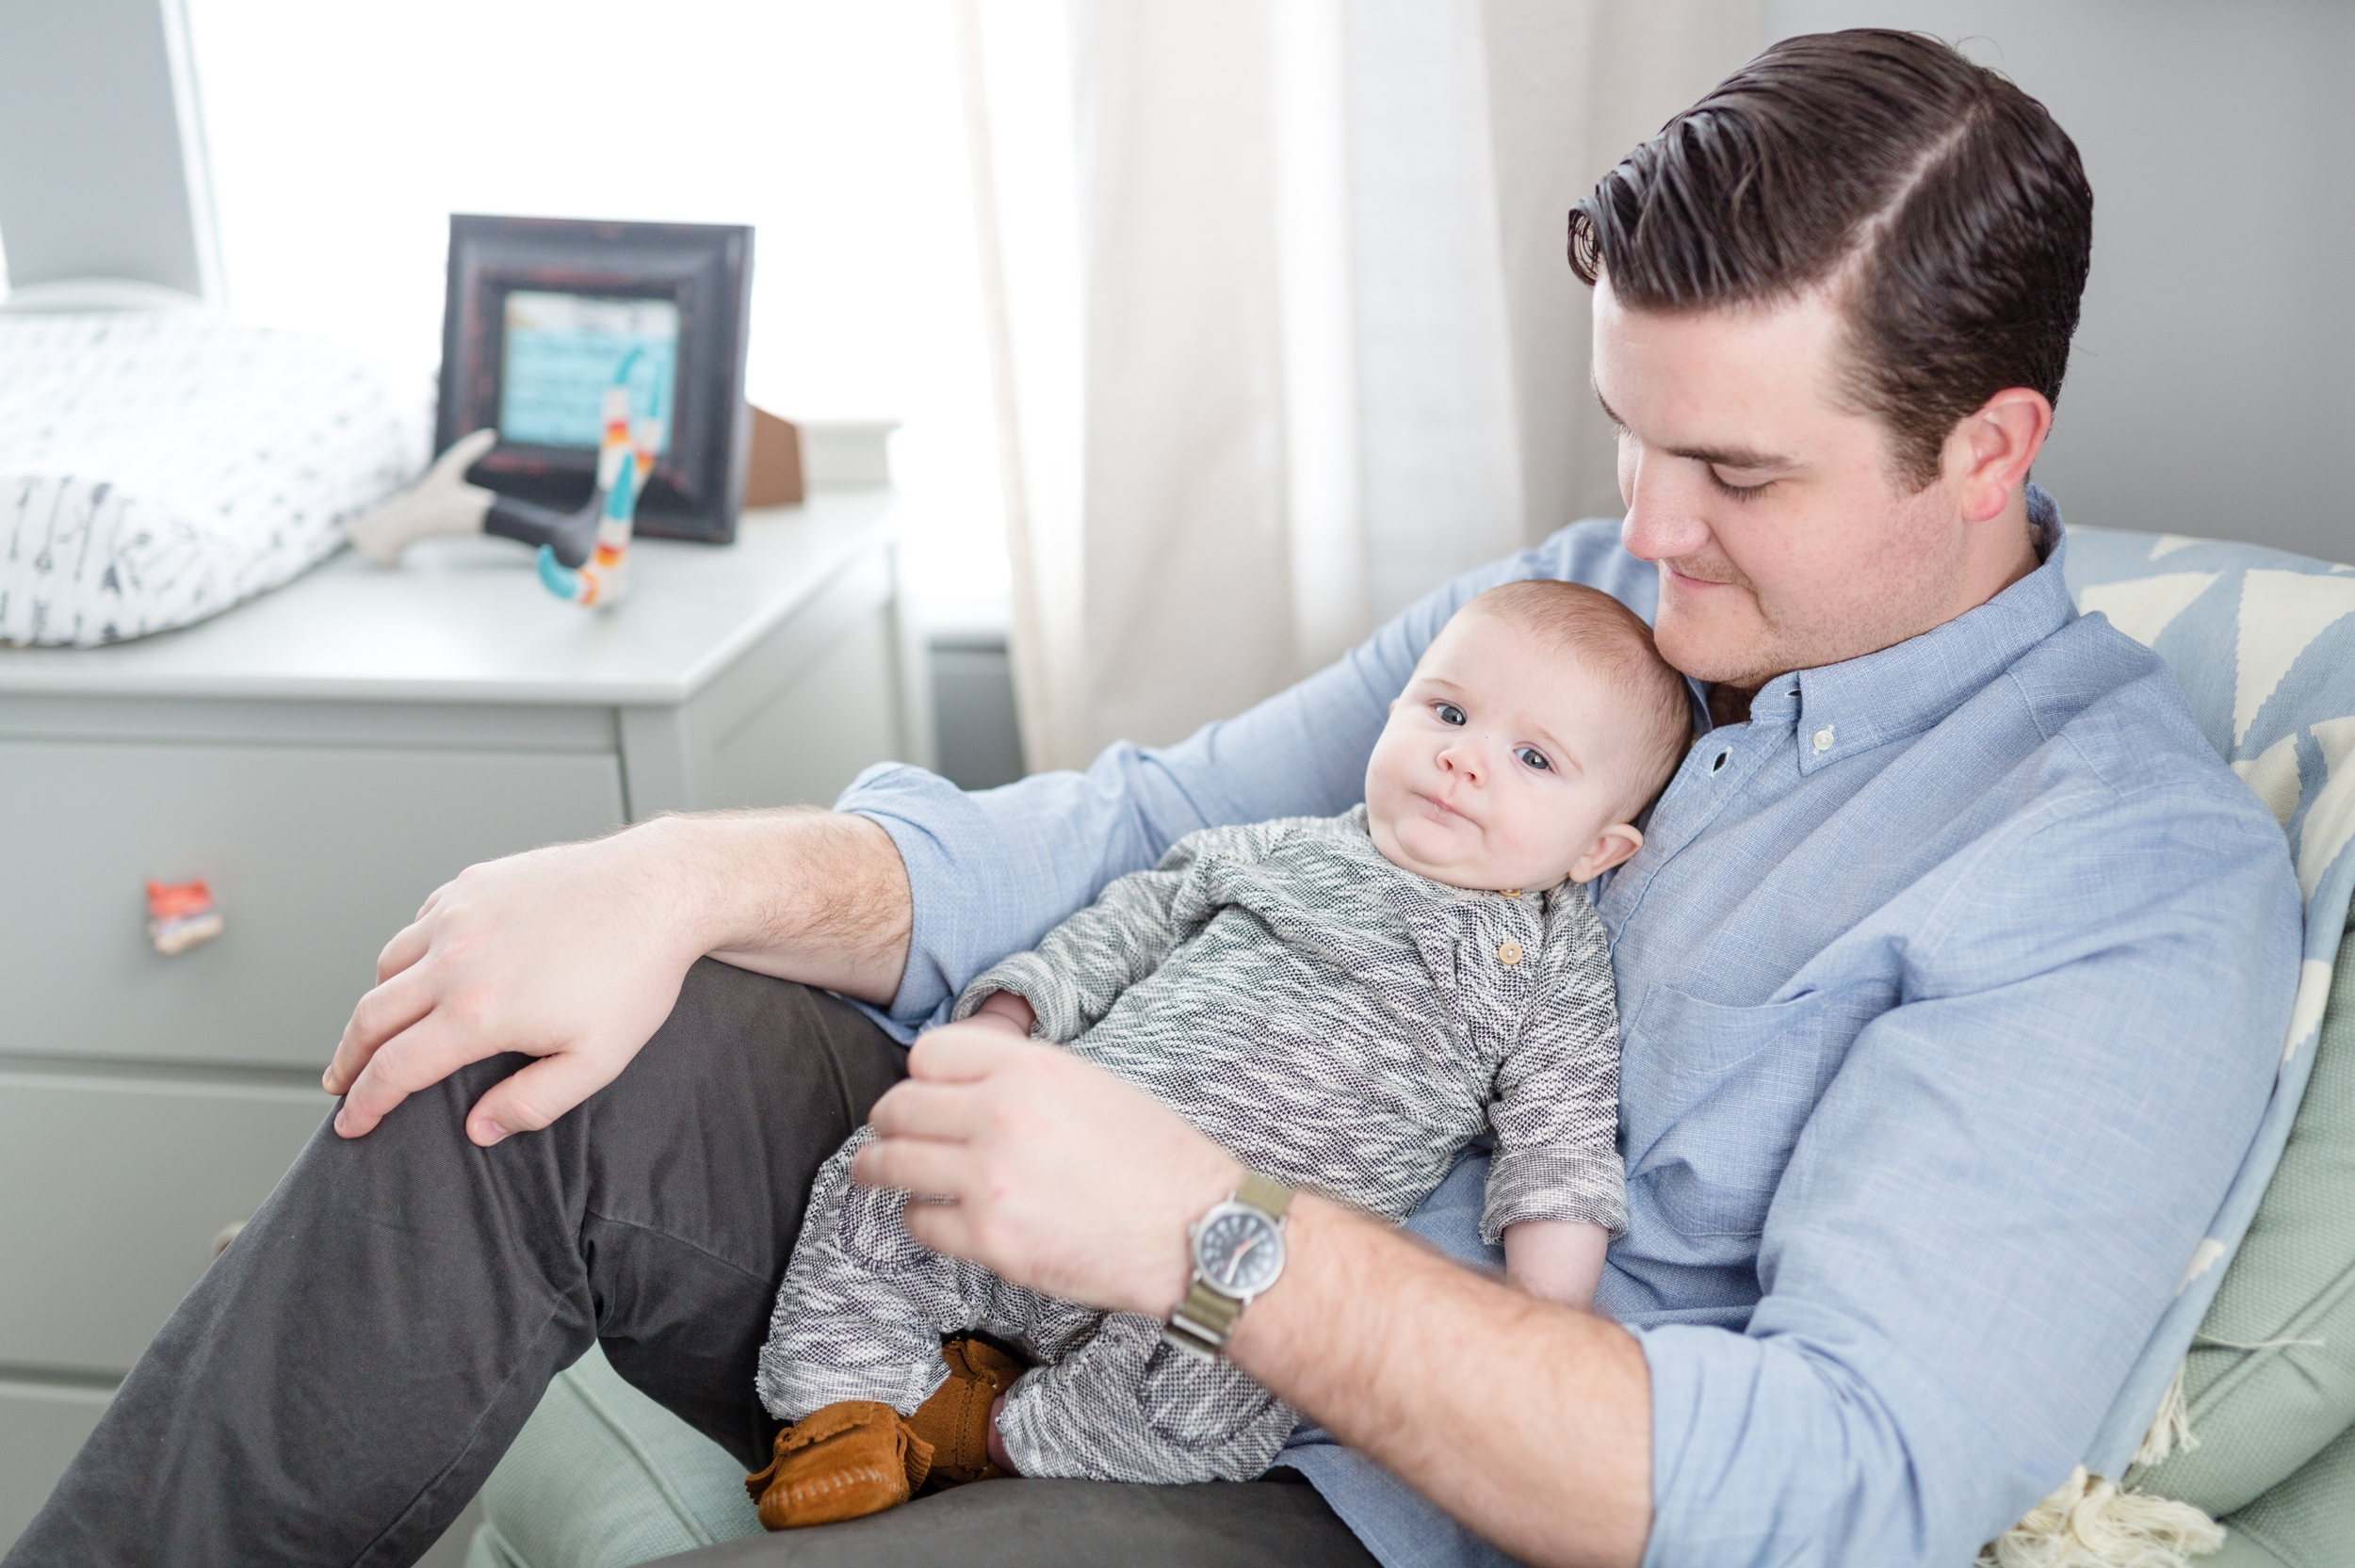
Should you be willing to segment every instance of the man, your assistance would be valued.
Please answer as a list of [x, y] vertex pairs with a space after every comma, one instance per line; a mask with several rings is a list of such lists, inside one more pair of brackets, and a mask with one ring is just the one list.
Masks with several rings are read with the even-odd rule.
[[[869, 1108], [881, 1133], [861, 1176], [956, 1203], [911, 1208], [918, 1237], [1021, 1283], [1096, 1305], [1168, 1317], [1191, 1287], [1185, 1227], [1241, 1185], [1235, 1163], [1150, 1100], [1058, 1052], [955, 1027], [896, 1049], [969, 978], [1196, 826], [1348, 805], [1386, 703], [1449, 610], [1492, 582], [1542, 574], [1596, 583], [1645, 613], [1715, 720], [1668, 786], [1636, 857], [1600, 886], [1623, 1013], [1622, 1129], [1631, 1216], [1590, 1316], [1540, 1303], [1310, 1195], [1291, 1201], [1281, 1273], [1233, 1320], [1225, 1353], [1388, 1473], [1324, 1443], [1287, 1456], [1388, 1560], [1466, 1552], [1448, 1519], [1533, 1563], [1958, 1563], [2070, 1472], [2176, 1285], [2257, 1124], [2292, 995], [2298, 910], [2282, 833], [2196, 732], [2164, 667], [2065, 596], [2056, 513], [2026, 476], [2050, 428], [2089, 251], [2090, 199], [2072, 146], [2034, 101], [1932, 41], [1858, 32], [1778, 44], [1630, 156], [1572, 216], [1572, 264], [1595, 287], [1595, 385], [1619, 427], [1624, 524], [1586, 525], [1438, 591], [1327, 672], [1163, 752], [1115, 746], [1090, 769], [972, 798], [907, 768], [870, 772], [832, 814], [678, 819], [467, 870], [388, 946], [326, 1077], [346, 1098], [334, 1123], [162, 1334], [9, 1562], [405, 1561], [463, 1504], [557, 1370], [599, 1337], [618, 1369], [753, 1464], [767, 1444], [750, 1370], [811, 1172]], [[1024, 1481], [965, 1488], [854, 1527], [714, 1550], [734, 1560], [856, 1561], [1364, 1560], [1356, 1539], [1307, 1486], [1159, 1489]]]

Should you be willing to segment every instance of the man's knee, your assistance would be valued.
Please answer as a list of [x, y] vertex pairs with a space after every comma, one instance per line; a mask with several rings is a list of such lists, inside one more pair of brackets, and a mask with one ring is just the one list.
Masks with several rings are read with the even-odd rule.
[[526, 1055], [504, 1053], [464, 1065], [437, 1081], [412, 1091], [366, 1134], [348, 1140], [335, 1132], [332, 1119], [317, 1131], [294, 1169], [298, 1179], [329, 1183], [345, 1201], [382, 1190], [387, 1203], [404, 1204], [400, 1193], [450, 1181], [476, 1179], [482, 1151], [472, 1144], [465, 1132], [466, 1115], [485, 1091], [529, 1062]]
[[[360, 1140], [344, 1140], [324, 1127], [297, 1169], [308, 1179], [329, 1178], [345, 1196], [404, 1208], [418, 1189], [478, 1186], [507, 1193], [506, 1208], [549, 1204], [577, 1222], [586, 1203], [635, 1214], [657, 1187], [700, 1209], [706, 1197], [775, 1188], [794, 1213], [819, 1163], [863, 1121], [869, 1106], [902, 1074], [902, 1053], [868, 1017], [837, 997], [794, 983], [703, 959], [690, 969], [670, 1015], [614, 1081], [541, 1131], [514, 1135], [489, 1151], [476, 1147], [465, 1134], [467, 1113], [486, 1091], [533, 1059], [507, 1052], [471, 1063], [412, 1093]], [[691, 1168], [701, 1179], [680, 1181]]]

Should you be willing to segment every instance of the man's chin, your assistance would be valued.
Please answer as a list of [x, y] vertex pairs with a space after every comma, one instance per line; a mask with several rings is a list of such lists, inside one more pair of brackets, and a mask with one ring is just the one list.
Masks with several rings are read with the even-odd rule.
[[1764, 636], [1756, 629], [1706, 623], [1696, 625], [1684, 618], [1664, 613], [1655, 628], [1655, 643], [1663, 658], [1676, 671], [1707, 685], [1728, 684], [1755, 687], [1778, 671], [1767, 666]]

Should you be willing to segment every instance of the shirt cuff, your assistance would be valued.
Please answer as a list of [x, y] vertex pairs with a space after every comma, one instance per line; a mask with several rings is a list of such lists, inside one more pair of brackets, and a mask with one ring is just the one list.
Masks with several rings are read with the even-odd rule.
[[[867, 817], [885, 829], [901, 858], [912, 897], [912, 920], [907, 959], [898, 992], [887, 1006], [861, 1008], [903, 1044], [924, 1028], [947, 1022], [964, 978], [1007, 953], [1031, 945], [1007, 938], [1029, 933], [1012, 928], [1039, 923], [1042, 931], [1066, 912], [1053, 909], [1026, 921], [1023, 894], [1040, 880], [1034, 866], [1015, 864], [985, 804], [987, 794], [968, 794], [936, 774], [903, 764], [886, 763], [868, 768], [838, 798], [835, 809]], [[1003, 890], [1004, 898], [985, 899], [954, 897], [956, 889], [992, 887]]]
[[960, 1022], [973, 1015], [991, 994], [1004, 991], [1024, 998], [1034, 1013], [1031, 1039], [1053, 1043], [1065, 1043], [1077, 1038], [1082, 1028], [1077, 988], [1036, 955], [1026, 951], [999, 962], [968, 984], [955, 1001], [948, 1021]]
[[1501, 1151], [1493, 1156], [1487, 1179], [1486, 1203], [1481, 1221], [1482, 1240], [1497, 1245], [1506, 1225], [1525, 1220], [1549, 1220], [1593, 1223], [1605, 1227], [1614, 1238], [1626, 1234], [1625, 1174], [1616, 1157], [1602, 1158], [1582, 1153]]
[[2066, 1437], [2028, 1453], [1987, 1426], [1957, 1397], [1872, 1334], [1855, 1329], [1808, 1339], [1686, 1322], [1631, 1329], [1647, 1357], [1651, 1402], [1653, 1523], [1643, 1568], [1702, 1562], [1749, 1568], [1797, 1561], [1959, 1563], [2043, 1496], [2066, 1472], [2074, 1447]]

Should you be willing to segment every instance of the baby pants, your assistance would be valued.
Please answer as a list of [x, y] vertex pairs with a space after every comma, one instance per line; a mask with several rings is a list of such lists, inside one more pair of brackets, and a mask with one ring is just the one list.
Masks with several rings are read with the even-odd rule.
[[854, 1186], [849, 1176], [851, 1158], [873, 1135], [862, 1127], [818, 1174], [760, 1360], [758, 1392], [771, 1414], [790, 1422], [840, 1400], [881, 1400], [910, 1415], [948, 1377], [939, 1350], [945, 1337], [974, 1331], [1023, 1347], [1039, 1364], [1018, 1380], [1006, 1398], [998, 1427], [1010, 1457], [1023, 1475], [1160, 1483], [1249, 1479], [1270, 1468], [1296, 1422], [1297, 1414], [1228, 1362], [1194, 1357], [1164, 1343], [1157, 1319], [1084, 1308], [1007, 1284], [976, 1265], [933, 1253], [912, 1237], [903, 1224], [905, 1194]]

